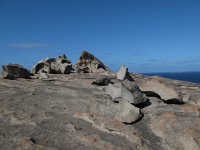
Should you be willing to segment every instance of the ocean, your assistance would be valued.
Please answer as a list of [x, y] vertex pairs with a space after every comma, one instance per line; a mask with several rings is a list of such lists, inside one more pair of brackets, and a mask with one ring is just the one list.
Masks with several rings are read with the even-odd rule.
[[190, 81], [188, 82], [200, 83], [200, 72], [181, 72], [177, 73], [142, 73], [142, 74], [150, 76], [159, 76], [167, 78], [169, 78], [177, 80]]

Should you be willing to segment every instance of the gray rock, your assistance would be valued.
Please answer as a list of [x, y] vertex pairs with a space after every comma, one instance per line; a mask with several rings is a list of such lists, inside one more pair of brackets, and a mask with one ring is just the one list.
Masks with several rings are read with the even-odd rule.
[[[3, 65], [2, 67], [3, 71], [6, 71], [3, 73], [5, 78], [9, 79], [20, 78], [24, 78], [29, 79], [31, 74], [27, 69], [22, 66], [18, 64], [6, 64], [8, 65]], [[7, 76], [5, 72], [9, 73], [7, 74]]]
[[121, 101], [120, 102], [120, 108], [119, 112], [115, 115], [115, 119], [118, 121], [125, 123], [131, 123], [135, 122], [142, 117], [142, 114], [140, 109], [134, 106], [127, 101], [125, 100]]
[[118, 83], [114, 84], [109, 84], [105, 89], [105, 94], [110, 95], [113, 100], [115, 101], [115, 99], [123, 97], [122, 96], [122, 84], [121, 83]]
[[76, 72], [81, 73], [87, 73], [96, 72], [104, 70], [109, 70], [107, 66], [103, 64], [100, 60], [93, 55], [86, 51], [83, 51], [80, 57], [75, 66], [75, 68]]
[[133, 81], [133, 79], [130, 74], [129, 75], [128, 68], [126, 66], [122, 65], [120, 68], [120, 69], [117, 74], [117, 79], [122, 80], [127, 79], [131, 81]]
[[109, 76], [98, 76], [96, 80], [91, 83], [94, 84], [101, 86], [104, 86], [109, 84], [111, 79], [113, 79], [113, 77]]
[[120, 83], [110, 84], [108, 85], [105, 90], [105, 94], [110, 95], [111, 97], [114, 101], [118, 101], [119, 100], [116, 98], [121, 98], [128, 101], [133, 104], [138, 104], [142, 103], [146, 101], [146, 97], [145, 94], [142, 93], [139, 88], [132, 89], [132, 91], [130, 90], [125, 86], [122, 83], [118, 82]]
[[37, 64], [33, 66], [32, 71], [33, 74], [42, 73], [42, 72], [46, 73], [57, 74], [68, 74], [73, 71], [72, 65], [70, 60], [64, 55], [60, 56], [56, 57], [58, 58], [47, 58], [43, 60], [38, 62]]
[[183, 96], [180, 91], [176, 90], [173, 86], [172, 88], [171, 86], [164, 83], [160, 82], [156, 80], [146, 80], [148, 81], [143, 81], [142, 84], [139, 84], [140, 89], [143, 91], [150, 91], [154, 92], [160, 96], [161, 98], [167, 102], [169, 99], [169, 101], [173, 100], [177, 100], [181, 102], [183, 102]]
[[122, 97], [127, 100], [131, 103], [135, 104], [139, 104], [145, 102], [146, 100], [146, 95], [142, 93], [142, 92], [139, 88], [137, 84], [126, 79], [127, 80], [122, 81], [122, 85], [124, 86], [122, 93]]

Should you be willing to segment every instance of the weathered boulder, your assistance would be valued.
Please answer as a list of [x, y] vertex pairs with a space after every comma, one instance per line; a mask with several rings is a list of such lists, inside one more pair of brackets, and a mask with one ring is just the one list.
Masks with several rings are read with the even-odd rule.
[[120, 69], [117, 74], [117, 79], [122, 80], [127, 79], [131, 81], [134, 81], [130, 74], [129, 75], [128, 68], [126, 66], [122, 65], [120, 68]]
[[18, 64], [6, 64], [8, 65], [3, 65], [2, 67], [3, 71], [1, 77], [6, 79], [10, 79], [23, 78], [29, 79], [31, 74], [27, 69], [22, 66]]
[[42, 72], [46, 73], [57, 74], [67, 74], [73, 71], [72, 65], [70, 60], [64, 55], [60, 56], [56, 57], [58, 58], [47, 58], [43, 60], [38, 62], [37, 64], [33, 66], [32, 71], [33, 74], [42, 73]]
[[111, 84], [108, 85], [105, 89], [105, 94], [110, 95], [113, 100], [115, 101], [119, 101], [118, 97], [119, 98], [121, 98], [128, 101], [133, 104], [138, 104], [142, 103], [146, 101], [146, 97], [145, 94], [143, 94], [137, 86], [138, 85], [134, 85], [134, 83], [132, 84], [136, 87], [134, 88], [129, 88], [132, 90], [130, 90], [125, 86], [123, 85], [127, 82], [124, 82], [124, 84], [120, 82], [119, 83]]
[[150, 91], [154, 92], [160, 96], [161, 98], [167, 102], [168, 101], [170, 103], [176, 100], [177, 102], [179, 101], [180, 103], [183, 102], [183, 97], [180, 91], [176, 90], [175, 88], [171, 87], [164, 83], [154, 80], [145, 80], [147, 81], [143, 81], [140, 85], [139, 83], [139, 86], [142, 91]]
[[86, 51], [83, 51], [80, 57], [75, 66], [75, 68], [76, 72], [81, 73], [86, 73], [97, 72], [101, 70], [99, 69], [108, 70], [109, 70], [107, 66], [103, 64], [100, 60], [90, 53]]
[[125, 123], [131, 123], [135, 122], [142, 117], [142, 114], [140, 109], [134, 106], [127, 101], [125, 100], [123, 100], [119, 102], [120, 106], [120, 108], [119, 112], [115, 115], [115, 119], [118, 121]]
[[133, 98], [127, 99], [130, 103], [137, 104], [138, 104], [142, 103], [146, 101], [146, 95], [143, 93], [142, 92], [139, 88], [137, 84], [126, 79], [127, 80], [122, 81], [122, 85], [126, 88], [122, 88], [124, 89], [122, 93], [123, 93], [122, 97], [123, 97], [125, 100], [127, 96], [128, 98], [128, 94], [124, 94], [126, 93], [127, 93], [129, 92], [124, 92], [128, 90], [131, 92]]

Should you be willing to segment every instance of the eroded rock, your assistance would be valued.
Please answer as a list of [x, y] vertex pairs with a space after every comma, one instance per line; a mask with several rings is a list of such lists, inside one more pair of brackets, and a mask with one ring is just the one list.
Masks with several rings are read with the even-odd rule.
[[[113, 84], [109, 84], [105, 89], [105, 94], [110, 95], [111, 97], [114, 101], [118, 101], [119, 99], [117, 98], [121, 98], [128, 101], [133, 104], [138, 104], [142, 103], [146, 101], [146, 97], [145, 94], [143, 94], [139, 88], [133, 83], [132, 88], [130, 86], [129, 89], [125, 86], [124, 85], [125, 83], [128, 87], [129, 86], [132, 84], [127, 82], [131, 82], [127, 80], [127, 81], [121, 83], [121, 82]], [[132, 90], [129, 90], [130, 89]]]
[[148, 80], [146, 81], [145, 81], [141, 84], [139, 86], [142, 91], [150, 91], [154, 92], [159, 95], [162, 99], [166, 101], [177, 100], [181, 102], [182, 102], [183, 98], [181, 94], [181, 92], [180, 92], [174, 88], [155, 80]]
[[64, 55], [60, 56], [56, 57], [58, 58], [47, 58], [43, 60], [38, 62], [37, 64], [33, 66], [32, 71], [33, 74], [42, 73], [42, 72], [46, 73], [55, 74], [68, 74], [73, 71], [72, 65], [70, 60]]
[[81, 73], [86, 73], [97, 72], [101, 70], [101, 69], [105, 70], [109, 70], [107, 66], [103, 64], [100, 60], [90, 53], [86, 51], [83, 51], [80, 57], [75, 66], [75, 68], [76, 72]]
[[31, 74], [28, 70], [29, 69], [27, 69], [22, 66], [18, 64], [6, 64], [8, 65], [4, 65], [2, 66], [3, 72], [2, 70], [1, 78], [8, 79], [13, 79], [11, 80], [18, 78], [22, 78], [29, 79]]
[[122, 80], [129, 79], [127, 80], [133, 81], [133, 79], [130, 74], [129, 75], [128, 68], [126, 66], [122, 65], [120, 68], [120, 69], [117, 74], [117, 79]]

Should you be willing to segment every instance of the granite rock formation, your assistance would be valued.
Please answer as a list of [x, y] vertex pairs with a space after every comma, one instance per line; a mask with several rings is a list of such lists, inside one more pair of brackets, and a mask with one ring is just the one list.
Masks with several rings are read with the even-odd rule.
[[101, 69], [104, 70], [109, 70], [107, 66], [102, 63], [99, 59], [90, 53], [86, 51], [83, 51], [80, 57], [75, 66], [75, 68], [76, 72], [81, 73], [81, 72], [84, 73], [88, 73], [97, 72], [101, 70]]
[[2, 67], [1, 78], [7, 79], [11, 79], [12, 80], [18, 78], [22, 78], [29, 79], [31, 75], [31, 74], [27, 69], [22, 66], [18, 64], [6, 64], [8, 65], [3, 65]]
[[42, 73], [57, 74], [68, 74], [72, 72], [73, 70], [71, 62], [66, 56], [67, 55], [61, 55], [63, 56], [59, 56], [56, 58], [47, 58], [43, 60], [38, 62], [37, 64], [33, 66], [32, 71], [33, 74], [41, 73], [44, 72]]

